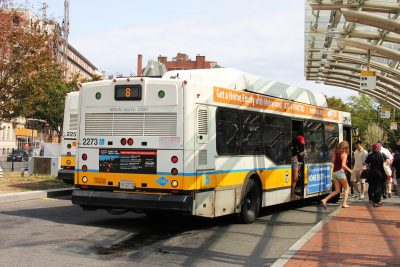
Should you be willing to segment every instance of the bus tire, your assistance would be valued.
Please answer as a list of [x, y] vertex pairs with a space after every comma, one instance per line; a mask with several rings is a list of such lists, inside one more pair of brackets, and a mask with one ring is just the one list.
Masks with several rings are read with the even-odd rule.
[[240, 220], [242, 223], [249, 224], [253, 223], [256, 219], [259, 213], [260, 207], [260, 191], [256, 183], [253, 179], [249, 179], [247, 182], [245, 187], [241, 205], [241, 211], [239, 215]]

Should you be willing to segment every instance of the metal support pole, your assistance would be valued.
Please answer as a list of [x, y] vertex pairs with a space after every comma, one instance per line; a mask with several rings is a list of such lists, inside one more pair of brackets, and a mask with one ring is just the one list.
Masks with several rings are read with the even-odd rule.
[[14, 157], [13, 159], [14, 153], [14, 148], [12, 148], [11, 159], [11, 170], [13, 173], [14, 169]]
[[370, 68], [370, 63], [371, 53], [369, 48], [367, 51], [367, 69], [369, 72]]

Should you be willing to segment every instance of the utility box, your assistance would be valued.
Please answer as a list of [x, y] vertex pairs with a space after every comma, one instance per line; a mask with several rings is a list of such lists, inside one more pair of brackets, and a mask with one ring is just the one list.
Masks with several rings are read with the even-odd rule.
[[59, 157], [33, 157], [28, 160], [28, 171], [30, 175], [35, 174], [39, 174], [56, 176], [58, 175], [58, 171], [61, 167], [61, 162]]

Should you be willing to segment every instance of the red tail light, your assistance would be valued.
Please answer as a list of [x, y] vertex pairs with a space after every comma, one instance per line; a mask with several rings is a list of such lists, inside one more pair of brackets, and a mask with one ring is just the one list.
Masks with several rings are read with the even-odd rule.
[[71, 149], [71, 144], [67, 144], [67, 148], [70, 149]]
[[178, 157], [176, 156], [172, 156], [171, 159], [172, 164], [173, 163], [177, 163], [178, 161]]
[[172, 176], [173, 175], [177, 175], [178, 174], [178, 170], [176, 168], [172, 168], [171, 171]]
[[131, 146], [132, 145], [133, 145], [134, 142], [132, 138], [129, 138], [127, 142], [129, 143], [127, 144]]
[[67, 156], [70, 157], [71, 156], [71, 152], [67, 152]]
[[85, 172], [87, 171], [87, 166], [85, 165], [82, 166], [82, 171]]
[[82, 154], [82, 160], [85, 160], [83, 161], [87, 160], [87, 154]]
[[127, 140], [124, 138], [121, 139], [121, 144], [124, 145], [128, 144], [127, 143]]

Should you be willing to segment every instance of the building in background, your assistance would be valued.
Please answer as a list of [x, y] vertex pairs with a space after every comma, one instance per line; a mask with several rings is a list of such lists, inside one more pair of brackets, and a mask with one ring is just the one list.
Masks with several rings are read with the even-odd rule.
[[172, 57], [172, 61], [168, 61], [167, 57], [163, 56], [160, 55], [158, 58], [158, 62], [163, 63], [168, 71], [173, 70], [180, 70], [201, 69], [208, 69], [221, 67], [214, 61], [206, 61], [205, 56], [198, 55], [196, 56], [196, 60], [191, 60], [187, 54], [181, 53], [177, 53], [176, 57]]
[[[103, 75], [94, 64], [93, 64], [75, 48], [70, 44], [67, 45], [66, 56], [63, 51], [65, 43], [62, 42], [61, 29], [60, 25], [55, 21], [43, 17], [41, 18], [30, 10], [24, 9], [0, 9], [0, 19], [12, 19], [12, 23], [13, 27], [26, 27], [31, 22], [40, 22], [42, 26], [47, 28], [49, 32], [54, 32], [60, 41], [54, 45], [54, 49], [55, 61], [66, 66], [65, 77], [67, 80], [78, 76], [80, 80], [90, 80], [94, 78], [101, 79]], [[28, 143], [32, 144], [36, 148], [40, 147], [43, 142], [51, 142], [58, 143], [58, 134], [50, 129], [45, 121], [35, 119], [17, 118], [9, 122], [2, 121], [0, 117], [0, 155], [5, 155], [11, 152], [12, 149], [22, 149]]]
[[143, 58], [141, 54], [138, 55], [137, 76], [149, 76], [153, 77], [162, 76], [165, 72], [173, 70], [179, 70], [202, 69], [221, 68], [215, 61], [206, 61], [205, 56], [197, 55], [195, 61], [192, 61], [187, 54], [181, 53], [177, 53], [176, 57], [172, 57], [172, 61], [168, 61], [167, 57], [163, 56], [159, 56], [157, 61], [150, 59], [147, 64], [145, 68], [142, 68], [142, 60]]

